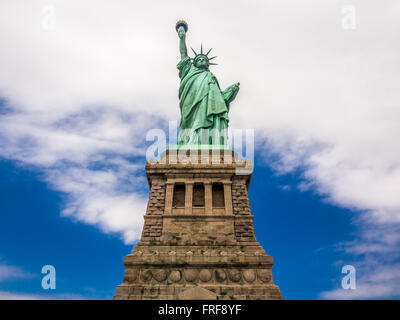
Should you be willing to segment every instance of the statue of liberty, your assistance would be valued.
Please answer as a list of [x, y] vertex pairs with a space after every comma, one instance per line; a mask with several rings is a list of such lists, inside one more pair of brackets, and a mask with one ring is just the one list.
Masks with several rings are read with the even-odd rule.
[[216, 57], [209, 57], [210, 50], [204, 54], [202, 45], [199, 53], [192, 49], [194, 55], [194, 59], [188, 56], [185, 39], [188, 26], [185, 21], [181, 20], [177, 22], [176, 27], [180, 41], [180, 48], [181, 60], [177, 66], [179, 71], [180, 83], [179, 94], [181, 117], [178, 141], [178, 145], [226, 145], [228, 124], [229, 120], [228, 116], [230, 104], [235, 98], [239, 89], [239, 83], [229, 86], [226, 90], [221, 91], [217, 78], [209, 71], [209, 66], [216, 64], [209, 62]]

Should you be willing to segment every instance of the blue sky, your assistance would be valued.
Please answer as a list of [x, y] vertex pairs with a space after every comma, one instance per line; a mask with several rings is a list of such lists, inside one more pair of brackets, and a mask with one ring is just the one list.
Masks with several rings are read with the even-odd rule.
[[[53, 264], [57, 270], [57, 290], [50, 295], [58, 298], [110, 298], [116, 285], [123, 279], [122, 258], [140, 237], [148, 192], [143, 163], [153, 130], [167, 130], [170, 121], [179, 121], [178, 78], [176, 66], [179, 60], [178, 38], [174, 27], [177, 20], [183, 18], [190, 24], [186, 42], [193, 48], [212, 48], [218, 65], [211, 68], [223, 89], [234, 83], [241, 82], [240, 91], [230, 108], [230, 128], [255, 131], [255, 170], [249, 190], [257, 238], [275, 260], [274, 276], [285, 298], [351, 299], [400, 298], [400, 149], [398, 145], [400, 113], [400, 44], [398, 40], [400, 7], [397, 0], [387, 0], [384, 7], [379, 0], [332, 1], [306, 0], [280, 0], [227, 2], [181, 0], [137, 2], [129, 0], [69, 0], [3, 0], [0, 5], [0, 40], [2, 47], [0, 58], [0, 238], [0, 298], [46, 297], [50, 294], [40, 289], [40, 268], [45, 264]], [[340, 287], [341, 267], [346, 264], [355, 265], [357, 272], [357, 290], [344, 290]]]

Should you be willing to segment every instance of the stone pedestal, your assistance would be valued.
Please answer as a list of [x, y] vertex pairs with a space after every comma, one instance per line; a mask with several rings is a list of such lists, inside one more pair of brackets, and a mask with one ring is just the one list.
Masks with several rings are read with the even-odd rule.
[[247, 161], [238, 161], [232, 150], [223, 150], [219, 153], [207, 150], [184, 151], [168, 150], [162, 156], [160, 162], [146, 162], [146, 171], [150, 189], [149, 200], [141, 239], [129, 254], [124, 258], [125, 272], [122, 284], [116, 288], [114, 299], [282, 299], [279, 287], [273, 284], [271, 269], [273, 262], [272, 257], [267, 255], [255, 238], [248, 196], [247, 192], [251, 174], [246, 168], [251, 164]]

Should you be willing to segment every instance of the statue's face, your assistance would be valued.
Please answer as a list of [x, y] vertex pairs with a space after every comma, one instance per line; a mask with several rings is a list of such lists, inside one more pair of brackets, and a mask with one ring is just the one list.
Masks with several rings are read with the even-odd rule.
[[197, 68], [206, 69], [208, 69], [209, 65], [209, 61], [207, 57], [205, 56], [200, 55], [195, 59], [194, 64]]

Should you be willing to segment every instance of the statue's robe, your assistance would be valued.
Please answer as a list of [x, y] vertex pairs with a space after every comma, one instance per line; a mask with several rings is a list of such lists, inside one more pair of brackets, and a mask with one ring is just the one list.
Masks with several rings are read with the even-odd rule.
[[[179, 91], [179, 95], [181, 115], [180, 129], [178, 141], [179, 144], [208, 144], [212, 142], [207, 139], [205, 142], [203, 136], [205, 128], [210, 132], [215, 128], [224, 136], [228, 125], [229, 102], [234, 95], [234, 91], [231, 86], [226, 90], [221, 92], [217, 79], [209, 70], [201, 69], [194, 66], [189, 57], [186, 57], [179, 62], [177, 66], [181, 81]], [[221, 142], [214, 141], [213, 144], [221, 144]], [[226, 144], [226, 138], [222, 143]]]

